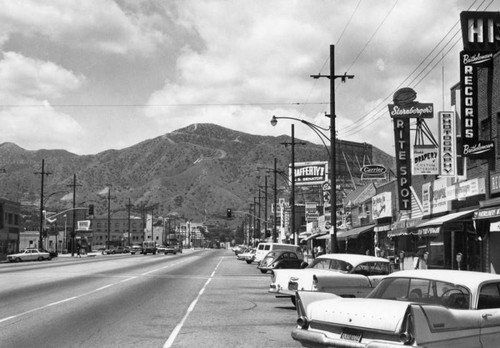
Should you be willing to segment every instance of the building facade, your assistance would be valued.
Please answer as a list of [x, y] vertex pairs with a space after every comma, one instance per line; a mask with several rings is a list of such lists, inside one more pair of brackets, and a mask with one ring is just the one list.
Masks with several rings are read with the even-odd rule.
[[19, 203], [0, 198], [0, 260], [5, 260], [8, 254], [14, 253], [19, 250], [19, 237], [21, 229], [21, 222], [20, 215], [21, 207]]

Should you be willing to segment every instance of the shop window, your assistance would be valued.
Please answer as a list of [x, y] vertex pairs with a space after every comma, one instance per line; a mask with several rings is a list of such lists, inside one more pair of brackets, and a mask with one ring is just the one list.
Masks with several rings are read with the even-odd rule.
[[482, 120], [480, 124], [481, 124], [480, 138], [483, 139], [490, 139], [490, 135], [491, 123], [489, 118]]

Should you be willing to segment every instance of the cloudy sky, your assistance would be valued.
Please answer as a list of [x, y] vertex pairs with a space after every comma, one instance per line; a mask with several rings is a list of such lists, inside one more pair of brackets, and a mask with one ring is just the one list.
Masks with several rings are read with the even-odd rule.
[[[28, 150], [63, 149], [79, 154], [93, 154], [109, 149], [121, 149], [196, 123], [211, 123], [252, 134], [277, 136], [290, 133], [291, 121], [281, 119], [275, 128], [269, 122], [273, 115], [300, 118], [324, 127], [329, 127], [330, 88], [328, 79], [311, 79], [312, 74], [330, 74], [330, 45], [335, 45], [335, 74], [353, 74], [355, 78], [344, 83], [336, 79], [336, 126], [339, 139], [371, 143], [394, 156], [392, 125], [387, 108], [395, 91], [403, 86], [416, 89], [418, 102], [433, 102], [436, 110], [449, 109], [449, 88], [459, 81], [458, 56], [462, 46], [459, 16], [461, 11], [499, 11], [500, 0], [282, 0], [79, 0], [0, 0], [0, 143], [12, 142]], [[296, 122], [295, 137], [319, 143], [320, 139], [305, 125]]]

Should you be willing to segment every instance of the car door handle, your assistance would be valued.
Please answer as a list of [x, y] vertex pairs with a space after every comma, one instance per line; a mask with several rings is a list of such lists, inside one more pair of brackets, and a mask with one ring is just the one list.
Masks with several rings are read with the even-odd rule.
[[482, 314], [482, 318], [484, 319], [488, 319], [487, 318], [492, 316], [492, 314], [487, 313], [483, 313], [485, 314]]

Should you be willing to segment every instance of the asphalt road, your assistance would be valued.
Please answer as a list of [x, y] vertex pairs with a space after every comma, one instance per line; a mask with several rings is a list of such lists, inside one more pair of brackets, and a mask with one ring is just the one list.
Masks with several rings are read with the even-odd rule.
[[268, 293], [269, 276], [243, 261], [238, 261], [230, 250], [206, 250], [190, 251], [175, 255], [100, 255], [96, 257], [60, 258], [50, 261], [13, 264], [0, 263], [0, 347], [183, 347], [300, 347], [298, 343], [291, 339], [290, 333], [295, 325], [296, 313], [289, 300], [276, 298]]

